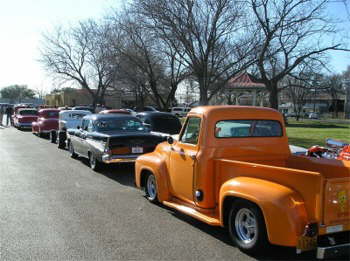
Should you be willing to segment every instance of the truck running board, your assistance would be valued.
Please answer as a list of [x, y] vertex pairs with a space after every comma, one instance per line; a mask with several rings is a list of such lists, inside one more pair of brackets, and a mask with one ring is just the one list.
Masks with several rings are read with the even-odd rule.
[[175, 202], [163, 201], [162, 203], [167, 206], [171, 208], [175, 209], [179, 211], [195, 218], [203, 222], [213, 226], [220, 226], [221, 224], [219, 219], [215, 217], [205, 214], [202, 213], [198, 211], [191, 207], [186, 206]]

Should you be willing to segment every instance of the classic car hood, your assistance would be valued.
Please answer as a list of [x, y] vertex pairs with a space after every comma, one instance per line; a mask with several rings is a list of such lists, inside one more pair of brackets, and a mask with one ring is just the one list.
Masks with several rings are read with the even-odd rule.
[[18, 121], [22, 122], [23, 123], [27, 123], [31, 122], [36, 121], [38, 117], [34, 115], [20, 115], [22, 116], [18, 116]]

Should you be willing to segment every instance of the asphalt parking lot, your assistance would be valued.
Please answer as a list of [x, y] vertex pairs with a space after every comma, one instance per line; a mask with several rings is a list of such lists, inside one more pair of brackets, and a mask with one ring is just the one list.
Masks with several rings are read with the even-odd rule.
[[93, 172], [82, 158], [75, 160], [71, 159], [67, 151], [58, 149], [56, 145], [50, 143], [47, 139], [39, 138], [26, 131], [20, 131], [14, 128], [0, 128], [0, 260], [110, 260], [114, 259], [155, 260], [272, 260], [312, 259], [315, 253], [307, 253], [296, 257], [294, 248], [274, 247], [258, 257], [247, 256], [231, 244], [225, 229], [212, 227], [164, 207], [152, 204], [143, 197], [143, 193], [134, 187], [133, 164], [127, 164], [105, 168], [101, 173]]

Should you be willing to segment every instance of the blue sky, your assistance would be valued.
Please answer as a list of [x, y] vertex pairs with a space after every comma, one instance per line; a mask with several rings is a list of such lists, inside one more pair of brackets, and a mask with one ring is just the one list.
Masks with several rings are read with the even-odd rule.
[[[67, 25], [74, 24], [81, 19], [92, 18], [100, 18], [113, 7], [117, 7], [121, 0], [36, 0], [32, 1], [26, 0], [3, 0], [1, 4], [0, 13], [0, 30], [1, 34], [0, 43], [0, 88], [14, 84], [27, 84], [30, 88], [51, 90], [54, 86], [54, 82], [46, 74], [37, 61], [39, 57], [38, 47], [39, 47], [42, 32], [49, 31], [56, 25]], [[332, 53], [332, 59], [331, 66], [335, 72], [343, 72], [350, 63], [350, 54], [339, 53]], [[335, 17], [343, 19], [348, 19], [347, 22], [339, 25], [350, 28], [350, 22], [343, 4], [335, 3], [330, 5], [329, 12]], [[348, 0], [350, 8], [350, 1]]]
[[82, 19], [102, 17], [110, 8], [118, 5], [119, 0], [15, 0], [1, 1], [0, 16], [0, 30], [1, 34], [0, 43], [0, 88], [14, 84], [26, 84], [31, 88], [41, 88], [52, 89], [53, 84], [50, 78], [46, 74], [37, 61], [39, 57], [39, 53], [38, 48], [40, 44], [42, 32], [49, 31], [55, 26], [62, 24], [66, 25], [73, 24]]

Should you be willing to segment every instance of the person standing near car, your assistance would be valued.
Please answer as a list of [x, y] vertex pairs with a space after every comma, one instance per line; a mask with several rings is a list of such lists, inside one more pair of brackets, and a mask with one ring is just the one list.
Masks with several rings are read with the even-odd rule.
[[10, 104], [6, 109], [6, 113], [7, 117], [6, 120], [6, 125], [9, 126], [9, 122], [11, 126], [12, 124], [12, 122], [11, 117], [13, 113], [13, 108]]
[[4, 108], [1, 104], [0, 106], [0, 126], [3, 126], [3, 118]]

